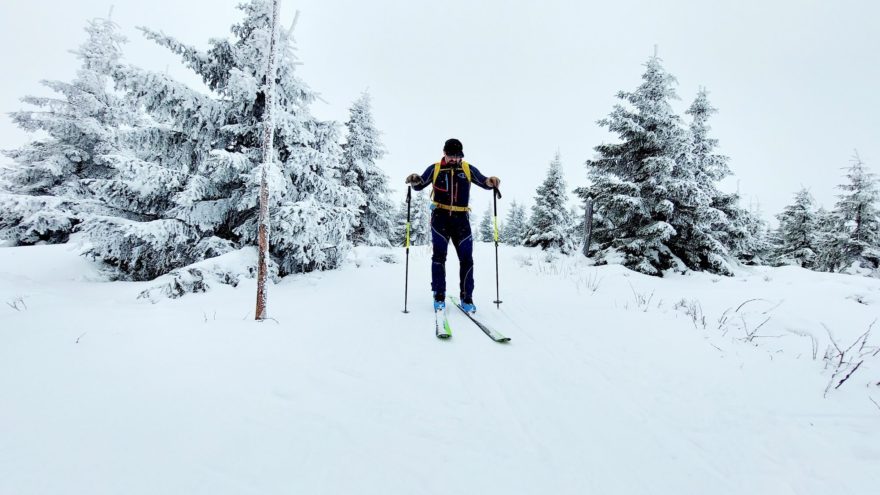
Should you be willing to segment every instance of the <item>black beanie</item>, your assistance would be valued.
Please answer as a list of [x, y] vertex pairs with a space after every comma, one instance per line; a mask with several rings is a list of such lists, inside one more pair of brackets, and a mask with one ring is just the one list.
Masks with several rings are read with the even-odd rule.
[[459, 157], [463, 158], [464, 156], [462, 143], [457, 139], [453, 138], [449, 139], [445, 142], [443, 150], [446, 155], [450, 157]]

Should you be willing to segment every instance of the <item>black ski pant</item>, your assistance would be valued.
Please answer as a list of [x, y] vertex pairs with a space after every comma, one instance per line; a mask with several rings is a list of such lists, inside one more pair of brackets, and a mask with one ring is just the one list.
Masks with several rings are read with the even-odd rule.
[[452, 212], [438, 208], [432, 210], [431, 223], [432, 245], [433, 249], [432, 260], [432, 292], [445, 294], [446, 290], [445, 263], [447, 256], [449, 242], [452, 241], [459, 260], [459, 290], [461, 299], [471, 298], [474, 289], [473, 266], [473, 242], [469, 216], [469, 212]]

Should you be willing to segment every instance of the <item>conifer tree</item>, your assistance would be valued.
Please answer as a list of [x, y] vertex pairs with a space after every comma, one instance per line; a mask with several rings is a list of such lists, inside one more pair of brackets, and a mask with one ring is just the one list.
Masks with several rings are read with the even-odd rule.
[[349, 120], [345, 123], [347, 130], [347, 140], [343, 147], [343, 176], [346, 184], [356, 187], [364, 196], [364, 204], [360, 210], [357, 227], [352, 231], [352, 240], [356, 245], [361, 244], [380, 246], [389, 246], [394, 224], [393, 211], [388, 184], [388, 177], [376, 164], [386, 153], [380, 141], [380, 134], [374, 124], [369, 93], [364, 93], [351, 107]]
[[[410, 243], [414, 246], [431, 244], [431, 234], [430, 219], [431, 211], [427, 196], [413, 190], [411, 198], [410, 215]], [[395, 216], [395, 226], [393, 240], [395, 246], [403, 246], [405, 242], [407, 213], [407, 204], [404, 199], [400, 205]]]
[[642, 84], [633, 92], [621, 92], [617, 95], [624, 102], [616, 105], [610, 115], [599, 123], [618, 135], [621, 142], [597, 146], [598, 157], [587, 161], [591, 186], [575, 190], [584, 202], [593, 199], [593, 238], [599, 263], [622, 254], [624, 265], [646, 274], [657, 275], [668, 269], [693, 269], [728, 275], [732, 274], [728, 259], [734, 246], [724, 241], [746, 234], [731, 225], [732, 216], [744, 217], [736, 202], [739, 197], [721, 194], [716, 183], [729, 174], [728, 158], [714, 152], [718, 141], [710, 136], [708, 120], [716, 111], [709, 102], [706, 90], [702, 88], [686, 113], [693, 119], [687, 129], [671, 107], [671, 100], [678, 99], [674, 89], [675, 78], [666, 72], [656, 56], [647, 61]]
[[835, 240], [840, 236], [842, 226], [833, 212], [821, 207], [816, 211], [816, 245], [817, 249], [815, 267], [817, 270], [826, 271], [833, 271], [838, 258], [838, 254]]
[[836, 235], [832, 242], [832, 254], [829, 260], [829, 268], [833, 271], [867, 269], [874, 270], [880, 267], [880, 226], [878, 185], [876, 175], [870, 172], [856, 152], [846, 173], [848, 182], [837, 186], [842, 192], [838, 197], [834, 212], [838, 224]]
[[562, 173], [561, 155], [557, 152], [554, 159], [550, 163], [547, 176], [542, 184], [537, 188], [535, 204], [532, 209], [532, 215], [524, 235], [524, 245], [531, 247], [539, 246], [543, 249], [557, 249], [564, 254], [571, 253], [574, 247], [569, 236], [571, 220], [567, 208], [567, 186]]
[[494, 242], [494, 232], [493, 213], [492, 204], [490, 203], [481, 218], [478, 231], [477, 239], [482, 242]]
[[704, 190], [712, 192], [715, 197], [719, 195], [716, 183], [730, 175], [731, 171], [729, 167], [729, 157], [715, 153], [718, 144], [718, 140], [709, 136], [712, 127], [708, 123], [709, 118], [716, 113], [717, 109], [712, 106], [708, 99], [708, 91], [704, 88], [700, 88], [697, 96], [692, 104], [686, 112], [692, 119], [690, 126], [692, 145], [692, 162], [695, 166], [694, 176]]
[[681, 187], [671, 190], [676, 209], [671, 223], [678, 233], [670, 242], [671, 248], [690, 268], [728, 275], [733, 274], [728, 262], [729, 250], [723, 241], [725, 230], [729, 228], [727, 215], [717, 206], [722, 195], [716, 183], [731, 174], [728, 165], [729, 158], [714, 152], [719, 140], [710, 137], [708, 119], [718, 111], [708, 102], [708, 92], [702, 87], [692, 104], [686, 112], [692, 119], [686, 138], [686, 152], [678, 161], [675, 174]]
[[816, 213], [813, 198], [805, 187], [795, 194], [794, 203], [786, 207], [777, 217], [779, 224], [775, 237], [776, 243], [774, 247], [774, 260], [776, 265], [787, 265], [791, 264], [807, 268], [815, 268], [818, 246]]
[[657, 57], [652, 57], [647, 62], [642, 84], [633, 92], [619, 92], [617, 96], [627, 104], [616, 104], [609, 117], [598, 122], [620, 137], [621, 142], [596, 146], [598, 157], [587, 161], [591, 186], [577, 189], [582, 199], [593, 198], [597, 220], [594, 231], [594, 237], [599, 248], [598, 261], [602, 262], [615, 253], [622, 254], [624, 266], [646, 274], [661, 275], [664, 269], [684, 267], [670, 248], [670, 239], [678, 233], [672, 224], [676, 209], [673, 194], [679, 197], [688, 194], [681, 179], [674, 175], [677, 163], [683, 159], [687, 142], [686, 131], [670, 106], [670, 100], [677, 97], [674, 90], [675, 79], [665, 71]]
[[527, 225], [526, 211], [524, 206], [513, 199], [510, 205], [500, 240], [506, 244], [513, 245], [522, 245]]
[[724, 227], [715, 233], [727, 249], [730, 256], [747, 265], [759, 265], [764, 264], [771, 247], [768, 237], [768, 226], [761, 216], [760, 209], [754, 210], [741, 207], [741, 196], [737, 193], [727, 194], [723, 193], [713, 201], [713, 206], [724, 214], [725, 218]]
[[414, 245], [427, 245], [431, 244], [431, 205], [427, 193], [413, 192], [412, 199], [411, 226], [411, 243]]
[[[12, 120], [21, 128], [30, 132], [42, 131], [47, 137], [37, 139], [18, 149], [3, 151], [15, 162], [3, 173], [6, 193], [0, 193], [0, 237], [12, 240], [14, 244], [24, 244], [66, 242], [70, 233], [87, 218], [96, 214], [112, 214], [89, 187], [91, 182], [114, 174], [112, 163], [119, 152], [119, 129], [122, 124], [134, 126], [135, 111], [113, 91], [111, 74], [122, 58], [121, 46], [125, 41], [115, 24], [108, 19], [92, 19], [86, 25], [87, 40], [74, 52], [81, 64], [72, 82], [42, 81], [43, 85], [58, 93], [58, 97], [24, 97], [23, 101], [38, 108], [11, 113]], [[129, 212], [120, 211], [115, 214], [125, 215]]]
[[584, 241], [585, 223], [585, 219], [584, 208], [575, 204], [570, 207], [569, 212], [569, 223], [568, 236], [572, 245], [577, 248], [581, 247]]
[[749, 236], [748, 239], [750, 248], [753, 253], [751, 263], [757, 265], [765, 265], [771, 254], [772, 249], [772, 245], [770, 237], [771, 232], [759, 202], [747, 210], [742, 210], [741, 219], [744, 223]]
[[[129, 66], [119, 66], [113, 73], [119, 87], [135, 99], [157, 124], [143, 140], [157, 159], [172, 173], [184, 174], [185, 180], [172, 184], [166, 195], [172, 201], [167, 211], [143, 212], [140, 218], [101, 218], [86, 226], [92, 246], [86, 253], [115, 267], [132, 279], [147, 279], [198, 260], [256, 244], [258, 195], [261, 172], [262, 117], [266, 107], [265, 78], [272, 8], [270, 0], [252, 0], [239, 6], [245, 17], [232, 27], [232, 39], [211, 39], [207, 52], [188, 46], [167, 35], [142, 27], [145, 36], [180, 56], [212, 92], [206, 95], [160, 74]], [[277, 161], [269, 165], [269, 214], [273, 220], [269, 241], [270, 253], [280, 275], [337, 267], [351, 246], [349, 239], [364, 201], [359, 189], [343, 184], [338, 124], [315, 119], [308, 110], [316, 95], [295, 75], [297, 63], [289, 33], [282, 31], [279, 41], [274, 144]]]

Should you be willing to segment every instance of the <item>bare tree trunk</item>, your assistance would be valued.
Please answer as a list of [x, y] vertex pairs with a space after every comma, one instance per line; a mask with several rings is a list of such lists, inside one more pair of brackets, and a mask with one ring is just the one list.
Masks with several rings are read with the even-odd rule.
[[267, 316], [267, 284], [269, 249], [269, 215], [268, 211], [269, 193], [267, 177], [268, 169], [273, 162], [274, 142], [274, 131], [273, 112], [276, 72], [278, 32], [279, 0], [273, 0], [272, 4], [271, 31], [271, 37], [269, 47], [268, 64], [263, 91], [265, 98], [265, 112], [263, 116], [264, 131], [262, 153], [263, 162], [261, 172], [258, 242], [259, 255], [257, 283], [256, 320], [264, 320]]
[[583, 255], [588, 257], [589, 250], [591, 242], [592, 229], [593, 213], [593, 202], [592, 198], [588, 198], [586, 203], [585, 214], [585, 235], [583, 249]]

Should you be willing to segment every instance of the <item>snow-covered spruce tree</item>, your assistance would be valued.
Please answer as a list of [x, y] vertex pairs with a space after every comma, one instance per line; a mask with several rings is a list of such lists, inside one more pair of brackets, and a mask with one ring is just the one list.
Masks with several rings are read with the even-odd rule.
[[506, 244], [513, 245], [522, 245], [527, 224], [525, 207], [514, 199], [510, 204], [505, 222], [504, 227], [501, 233], [500, 240]]
[[598, 156], [587, 162], [591, 186], [575, 190], [582, 200], [594, 199], [594, 239], [599, 263], [622, 254], [624, 265], [646, 274], [661, 275], [664, 270], [687, 268], [725, 274], [732, 274], [727, 259], [730, 248], [723, 242], [730, 219], [719, 206], [726, 202], [715, 183], [728, 174], [727, 157], [713, 153], [718, 141], [709, 136], [708, 119], [716, 110], [709, 104], [706, 91], [702, 89], [687, 112], [692, 116], [691, 128], [685, 128], [669, 103], [677, 97], [674, 88], [675, 78], [666, 72], [656, 56], [647, 61], [642, 84], [633, 92], [619, 92], [618, 97], [626, 103], [615, 105], [609, 117], [598, 122], [618, 135], [621, 143], [597, 145]]
[[754, 253], [751, 263], [757, 265], [766, 265], [772, 251], [772, 245], [770, 239], [771, 230], [762, 210], [759, 204], [745, 211], [747, 213], [743, 216], [743, 220], [745, 221]]
[[715, 233], [727, 248], [730, 256], [747, 265], [764, 265], [766, 259], [770, 256], [771, 244], [768, 239], [769, 233], [767, 223], [763, 220], [760, 209], [755, 210], [747, 209], [741, 206], [741, 196], [737, 193], [727, 194], [723, 193], [713, 201], [713, 206], [724, 213], [727, 221], [723, 229]]
[[[743, 207], [739, 193], [728, 194], [720, 191], [716, 183], [730, 175], [729, 157], [713, 153], [719, 141], [708, 136], [710, 128], [707, 122], [709, 117], [718, 111], [709, 104], [706, 90], [701, 88], [696, 99], [687, 112], [692, 118], [690, 129], [692, 141], [691, 159], [696, 173], [695, 177], [701, 190], [710, 198], [710, 204], [703, 216], [710, 224], [709, 241], [713, 246], [715, 241], [719, 241], [729, 256], [747, 264], [763, 264], [765, 259], [769, 256], [771, 247], [768, 238], [768, 228], [759, 210], [752, 211]], [[719, 256], [722, 251], [716, 244], [714, 255]]]
[[837, 234], [832, 242], [834, 256], [830, 258], [829, 268], [834, 271], [851, 271], [856, 272], [860, 269], [877, 270], [880, 266], [880, 219], [878, 185], [876, 175], [869, 171], [857, 153], [852, 157], [852, 164], [847, 170], [846, 175], [848, 182], [837, 187], [843, 192], [839, 195], [834, 211], [838, 223]]
[[671, 191], [676, 208], [671, 223], [678, 233], [670, 241], [671, 248], [690, 268], [729, 275], [733, 273], [728, 262], [729, 248], [723, 241], [725, 232], [730, 228], [728, 216], [719, 208], [723, 194], [716, 184], [729, 175], [729, 157], [715, 153], [719, 140], [710, 137], [708, 119], [718, 111], [709, 103], [707, 89], [701, 88], [692, 104], [686, 112], [692, 119], [686, 138], [687, 142], [684, 155], [678, 160], [674, 175], [678, 179], [672, 183], [680, 186]]
[[380, 134], [373, 122], [370, 96], [365, 92], [351, 107], [349, 120], [345, 123], [347, 130], [347, 140], [343, 147], [343, 175], [345, 184], [356, 188], [364, 195], [365, 203], [361, 208], [357, 227], [352, 232], [351, 239], [357, 245], [390, 246], [394, 225], [394, 210], [391, 202], [387, 176], [376, 164], [386, 153], [380, 141]]
[[494, 242], [494, 228], [492, 203], [490, 203], [481, 218], [479, 225], [478, 231], [477, 239], [482, 242]]
[[716, 113], [717, 109], [712, 106], [708, 100], [708, 91], [704, 88], [700, 88], [697, 96], [692, 104], [685, 113], [691, 116], [692, 121], [690, 125], [692, 144], [692, 161], [695, 165], [694, 177], [701, 185], [703, 189], [713, 191], [718, 196], [716, 183], [730, 175], [731, 171], [728, 164], [729, 157], [715, 153], [718, 144], [718, 140], [709, 136], [711, 128], [708, 123], [709, 118]]
[[[410, 241], [413, 246], [430, 244], [431, 240], [430, 223], [430, 204], [426, 195], [413, 191], [411, 199], [410, 228]], [[395, 216], [395, 225], [393, 237], [393, 244], [396, 246], [404, 246], [405, 242], [407, 214], [407, 205], [406, 200], [403, 200], [400, 205]]]
[[816, 222], [816, 245], [817, 251], [815, 265], [815, 269], [822, 271], [833, 271], [839, 257], [837, 251], [836, 240], [842, 231], [842, 226], [833, 212], [827, 210], [823, 207], [819, 207], [815, 214]]
[[807, 268], [814, 268], [816, 260], [818, 240], [817, 233], [817, 221], [815, 207], [812, 196], [806, 188], [802, 188], [795, 194], [794, 203], [786, 207], [777, 217], [779, 224], [775, 237], [774, 254], [774, 264], [781, 265], [795, 265]]
[[683, 146], [687, 143], [686, 132], [670, 105], [669, 100], [677, 97], [673, 88], [674, 77], [665, 72], [657, 57], [652, 57], [647, 62], [642, 84], [633, 92], [619, 92], [617, 97], [630, 105], [616, 104], [608, 118], [600, 120], [599, 124], [619, 135], [621, 142], [596, 146], [597, 157], [586, 162], [591, 186], [577, 190], [582, 199], [593, 198], [597, 221], [594, 227], [594, 237], [597, 248], [597, 261], [601, 263], [622, 254], [624, 266], [651, 275], [661, 275], [663, 270], [684, 267], [679, 258], [670, 248], [670, 239], [678, 233], [672, 224], [676, 208], [673, 196], [682, 197], [689, 189], [674, 175], [677, 163], [683, 157]]
[[[141, 27], [146, 37], [180, 56], [185, 64], [198, 74], [212, 93], [208, 96], [160, 74], [122, 65], [114, 73], [118, 87], [134, 98], [157, 124], [146, 138], [155, 157], [172, 156], [187, 177], [169, 196], [174, 205], [165, 213], [138, 221], [119, 217], [90, 221], [87, 229], [92, 245], [86, 253], [115, 267], [132, 279], [149, 279], [182, 265], [256, 244], [265, 84], [272, 6], [269, 0], [252, 0], [239, 6], [245, 17], [232, 28], [232, 39], [210, 39], [208, 51], [201, 51], [164, 34]], [[342, 184], [339, 130], [335, 123], [319, 121], [309, 114], [309, 106], [316, 96], [295, 74], [296, 61], [289, 33], [281, 32], [279, 42], [274, 143], [277, 161], [269, 170], [270, 252], [280, 274], [337, 267], [350, 248], [349, 236], [364, 200], [359, 190]]]
[[12, 121], [28, 132], [42, 131], [48, 136], [35, 140], [18, 149], [3, 151], [15, 163], [3, 171], [6, 193], [0, 193], [0, 237], [25, 245], [40, 242], [66, 242], [70, 233], [88, 216], [108, 213], [88, 187], [89, 180], [107, 178], [115, 173], [110, 163], [111, 157], [119, 152], [117, 129], [124, 124], [132, 125], [134, 110], [112, 90], [111, 74], [121, 59], [121, 45], [125, 40], [110, 19], [93, 19], [86, 26], [87, 39], [74, 53], [82, 62], [72, 82], [42, 81], [43, 85], [58, 93], [58, 98], [27, 96], [23, 101], [39, 109], [11, 113]]
[[[429, 245], [431, 242], [431, 227], [430, 223], [431, 213], [431, 205], [427, 193], [413, 192], [412, 199], [411, 224], [411, 241], [412, 245]], [[404, 202], [404, 216], [406, 206]]]
[[534, 247], [539, 246], [543, 249], [557, 249], [564, 254], [569, 254], [575, 248], [569, 235], [571, 222], [567, 206], [567, 186], [563, 176], [561, 160], [561, 156], [558, 151], [550, 163], [547, 175], [543, 183], [537, 188], [535, 204], [532, 208], [532, 215], [523, 237], [525, 246]]
[[576, 248], [582, 247], [584, 241], [585, 223], [585, 218], [584, 207], [576, 204], [570, 207], [569, 212], [569, 224], [568, 237], [570, 238], [572, 245]]

